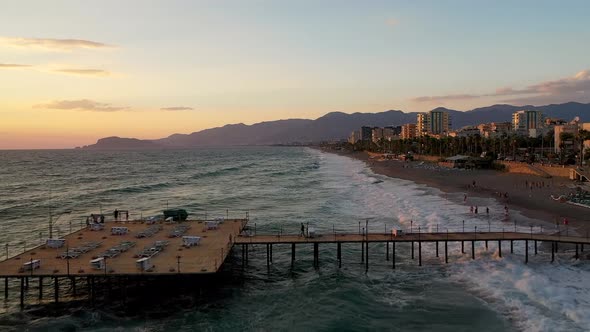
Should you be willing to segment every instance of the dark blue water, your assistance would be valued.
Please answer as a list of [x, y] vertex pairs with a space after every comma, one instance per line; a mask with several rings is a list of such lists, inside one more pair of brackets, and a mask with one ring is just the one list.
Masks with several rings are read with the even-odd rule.
[[[433, 245], [424, 245], [423, 268], [411, 260], [408, 246], [398, 245], [397, 269], [392, 270], [382, 245], [370, 246], [370, 269], [368, 274], [360, 263], [360, 246], [343, 245], [343, 268], [337, 267], [335, 246], [320, 246], [320, 269], [313, 269], [312, 247], [298, 246], [295, 268], [290, 267], [290, 247], [275, 246], [273, 265], [267, 271], [264, 247], [254, 248], [250, 255], [250, 266], [244, 271], [232, 268], [240, 259], [239, 250], [230, 257], [223, 281], [201, 301], [186, 306], [184, 297], [176, 294], [165, 303], [150, 304], [150, 313], [123, 314], [107, 304], [93, 310], [81, 303], [45, 319], [36, 305], [19, 314], [16, 299], [5, 302], [0, 319], [0, 329], [75, 330], [111, 330], [115, 328], [146, 331], [193, 330], [229, 331], [238, 330], [321, 330], [428, 330], [445, 331], [556, 330], [580, 331], [589, 329], [588, 268], [561, 259], [558, 267], [549, 266], [546, 252], [534, 257], [526, 267], [517, 254], [499, 259], [493, 245], [487, 250], [477, 247], [478, 260], [472, 261], [455, 247], [451, 248], [450, 266], [435, 257]], [[466, 219], [464, 206], [440, 196], [438, 191], [406, 181], [375, 175], [361, 162], [305, 148], [256, 147], [240, 148], [126, 152], [74, 151], [0, 151], [0, 245], [8, 243], [11, 254], [22, 251], [24, 246], [33, 246], [47, 236], [49, 215], [55, 220], [59, 215], [56, 232], [62, 234], [77, 226], [91, 213], [126, 209], [135, 217], [157, 214], [168, 206], [186, 208], [194, 217], [217, 216], [243, 217], [248, 210], [258, 232], [297, 233], [301, 222], [315, 226], [322, 233], [358, 230], [359, 224], [369, 218], [370, 231], [386, 230], [392, 227], [408, 227], [411, 219], [414, 227], [459, 227], [461, 219]], [[472, 219], [467, 222], [488, 227], [488, 220]]]

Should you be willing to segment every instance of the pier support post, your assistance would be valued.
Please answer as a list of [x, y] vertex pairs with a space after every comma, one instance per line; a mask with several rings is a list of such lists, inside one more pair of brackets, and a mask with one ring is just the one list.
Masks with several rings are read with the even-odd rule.
[[369, 243], [370, 242], [366, 241], [365, 257], [365, 262], [366, 264], [365, 271], [368, 272], [369, 266]]
[[513, 254], [513, 242], [515, 241], [511, 240], [510, 241], [510, 253]]
[[267, 267], [271, 266], [270, 265], [270, 246], [267, 242], [266, 247], [266, 253], [267, 263]]
[[28, 290], [29, 288], [29, 277], [25, 277], [25, 289]]
[[318, 243], [314, 243], [314, 266], [317, 268], [319, 268], [319, 245]]
[[537, 245], [537, 240], [534, 240], [534, 254], [536, 255], [538, 254]]
[[[77, 296], [76, 281], [75, 277], [71, 276], [73, 277], [70, 277], [71, 284], [72, 288], [72, 293], [73, 297], [75, 297]], [[121, 288], [125, 288], [124, 286]]]
[[471, 246], [472, 258], [474, 261], [475, 257], [475, 241], [472, 240], [471, 242]]
[[24, 307], [24, 278], [22, 277], [20, 277], [20, 303], [21, 311]]
[[389, 243], [390, 242], [386, 241], [386, 261], [389, 261]]
[[361, 263], [364, 263], [365, 252], [364, 254], [365, 246], [364, 241], [361, 241]]
[[392, 268], [395, 269], [396, 259], [396, 242], [392, 242]]
[[444, 249], [445, 263], [448, 263], [448, 241], [445, 241]]
[[291, 266], [295, 265], [294, 264], [295, 258], [295, 245], [296, 247], [295, 243], [292, 243], [291, 246]]
[[498, 247], [499, 257], [502, 257], [502, 241], [500, 240], [498, 240]]
[[242, 244], [242, 269], [244, 268], [245, 264], [245, 244]]
[[438, 259], [439, 255], [439, 241], [437, 241], [435, 242], [436, 248], [436, 256]]
[[413, 261], [414, 257], [414, 243], [412, 240], [411, 245], [411, 258]]
[[8, 299], [8, 277], [5, 277], [4, 280], [5, 281], [4, 284], [4, 295], [5, 299]]
[[419, 262], [419, 266], [422, 266], [422, 260], [421, 249], [421, 245], [422, 241], [418, 241], [418, 254]]
[[341, 268], [342, 259], [341, 254], [341, 244], [339, 241], [337, 244], [337, 253], [338, 267]]
[[461, 241], [461, 253], [464, 254], [465, 253], [464, 250], [464, 241]]
[[580, 251], [583, 252], [584, 252], [584, 244], [583, 243], [580, 245], [581, 247]]
[[487, 252], [488, 249], [488, 240], [485, 240], [485, 246]]
[[59, 279], [58, 277], [54, 277], [54, 302], [57, 303], [59, 302]]
[[92, 306], [94, 307], [95, 303], [95, 291], [96, 293], [95, 286], [95, 281], [94, 276], [90, 276], [89, 278], [90, 284], [90, 294]]
[[271, 242], [270, 247], [270, 261], [272, 264], [273, 260], [273, 245]]
[[43, 277], [39, 277], [39, 297], [38, 295], [39, 300], [42, 300], [43, 296]]
[[249, 247], [247, 243], [245, 246], [245, 252], [246, 262], [246, 266], [250, 265], [249, 264]]
[[579, 257], [579, 248], [578, 244], [575, 244], [575, 258], [578, 259]]
[[555, 243], [553, 240], [551, 243], [551, 262], [554, 262], [555, 258]]
[[529, 263], [528, 262], [528, 250], [529, 252], [528, 240], [525, 240], [525, 264]]

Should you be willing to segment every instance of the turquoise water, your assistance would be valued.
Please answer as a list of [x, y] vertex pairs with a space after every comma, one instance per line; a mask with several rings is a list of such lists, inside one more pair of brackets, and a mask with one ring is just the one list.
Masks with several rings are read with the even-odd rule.
[[[267, 270], [265, 250], [261, 245], [250, 253], [250, 265], [243, 272], [238, 266], [242, 254], [238, 250], [230, 257], [221, 282], [201, 301], [187, 305], [184, 297], [170, 298], [166, 303], [152, 303], [148, 311], [126, 315], [107, 304], [78, 311], [81, 302], [45, 319], [36, 305], [20, 313], [14, 299], [5, 302], [0, 319], [0, 328], [43, 330], [111, 330], [115, 328], [143, 331], [196, 330], [226, 331], [233, 330], [295, 330], [299, 331], [364, 330], [425, 330], [448, 331], [551, 330], [581, 331], [590, 329], [588, 312], [589, 269], [562, 256], [553, 267], [543, 252], [525, 266], [518, 254], [498, 258], [494, 244], [488, 249], [477, 247], [478, 260], [472, 262], [469, 255], [461, 255], [457, 245], [450, 245], [450, 265], [435, 257], [432, 243], [423, 246], [423, 267], [410, 259], [409, 245], [398, 244], [396, 270], [385, 260], [385, 247], [375, 244], [370, 246], [370, 268], [368, 274], [360, 262], [360, 245], [343, 245], [343, 268], [338, 270], [335, 246], [320, 245], [320, 269], [313, 269], [312, 246], [298, 246], [295, 268], [290, 267], [290, 247], [275, 246], [272, 266]], [[369, 219], [369, 231], [381, 231], [395, 227], [408, 228], [411, 219], [414, 227], [458, 229], [463, 219], [471, 225], [500, 225], [502, 218], [480, 219], [465, 214], [466, 208], [460, 204], [462, 195], [442, 197], [438, 191], [406, 181], [375, 175], [361, 162], [307, 148], [254, 147], [190, 150], [118, 152], [60, 151], [0, 151], [0, 246], [8, 242], [11, 252], [22, 251], [23, 241], [32, 246], [47, 234], [49, 211], [55, 216], [66, 210], [73, 212], [59, 217], [57, 232], [68, 232], [71, 223], [74, 228], [90, 213], [127, 209], [136, 217], [157, 214], [168, 206], [186, 208], [194, 217], [217, 216], [243, 217], [248, 210], [258, 232], [298, 233], [301, 222], [315, 226], [320, 233], [358, 231], [359, 223]]]

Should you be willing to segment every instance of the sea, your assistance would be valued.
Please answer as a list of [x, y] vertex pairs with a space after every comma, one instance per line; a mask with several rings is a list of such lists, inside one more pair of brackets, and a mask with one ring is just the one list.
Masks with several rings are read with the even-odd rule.
[[[222, 272], [224, 282], [217, 283], [204, 299], [193, 303], [176, 294], [165, 301], [153, 301], [147, 307], [128, 315], [117, 306], [105, 303], [93, 307], [81, 300], [46, 310], [50, 303], [37, 303], [35, 295], [28, 295], [28, 305], [22, 312], [18, 305], [16, 283], [11, 285], [9, 300], [0, 299], [0, 330], [59, 331], [375, 331], [590, 331], [590, 267], [586, 262], [573, 259], [571, 253], [560, 253], [551, 264], [549, 249], [541, 244], [538, 255], [531, 254], [528, 264], [524, 264], [524, 245], [516, 242], [513, 255], [505, 243], [501, 258], [496, 243], [490, 242], [487, 250], [482, 242], [476, 245], [476, 260], [471, 259], [470, 244], [466, 244], [465, 255], [461, 253], [460, 243], [449, 243], [449, 263], [445, 264], [441, 245], [440, 257], [436, 257], [435, 244], [422, 245], [422, 266], [410, 258], [410, 244], [396, 245], [396, 269], [387, 258], [384, 244], [370, 244], [369, 249], [369, 271], [361, 262], [361, 249], [359, 244], [343, 244], [342, 267], [338, 268], [335, 245], [320, 245], [319, 268], [313, 268], [312, 246], [298, 245], [295, 265], [291, 267], [290, 246], [275, 245], [272, 265], [267, 269], [264, 247], [254, 247], [249, 255], [249, 266], [242, 270], [240, 250], [233, 250]], [[341, 232], [357, 232], [366, 226], [369, 232], [390, 232], [393, 228], [416, 232], [474, 230], [530, 230], [516, 210], [510, 215], [522, 219], [516, 226], [504, 218], [502, 204], [491, 199], [475, 198], [464, 204], [463, 193], [443, 193], [436, 189], [404, 180], [375, 174], [364, 162], [306, 147], [234, 147], [182, 150], [114, 151], [60, 150], [26, 151], [0, 151], [0, 255], [3, 259], [7, 247], [10, 256], [37, 245], [47, 237], [49, 218], [56, 224], [52, 231], [58, 236], [80, 226], [91, 213], [111, 214], [115, 209], [128, 210], [132, 219], [160, 214], [165, 208], [185, 208], [193, 218], [216, 217], [242, 218], [249, 214], [249, 227], [259, 233], [299, 233], [301, 222], [325, 235]], [[490, 215], [469, 213], [469, 204], [490, 207]]]

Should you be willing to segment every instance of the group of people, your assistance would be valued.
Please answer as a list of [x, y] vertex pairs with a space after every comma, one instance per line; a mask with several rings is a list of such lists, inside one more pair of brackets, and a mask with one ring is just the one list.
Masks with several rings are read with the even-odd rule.
[[93, 223], [104, 223], [104, 215], [100, 214], [102, 215], [91, 214], [90, 216], [86, 217], [86, 225], [90, 225], [90, 224], [91, 219]]
[[[478, 206], [471, 206], [470, 208], [470, 212], [476, 214], [478, 214]], [[486, 214], [489, 215], [489, 209], [490, 208], [486, 207]]]

